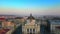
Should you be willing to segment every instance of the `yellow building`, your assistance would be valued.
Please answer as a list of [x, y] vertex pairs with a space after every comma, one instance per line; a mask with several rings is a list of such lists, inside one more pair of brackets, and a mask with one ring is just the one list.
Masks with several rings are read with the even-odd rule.
[[12, 22], [8, 21], [4, 21], [3, 23], [2, 21], [2, 27], [4, 28], [13, 29], [15, 24]]
[[36, 24], [35, 21], [36, 21], [34, 17], [33, 17], [31, 13], [30, 15], [27, 19], [27, 23], [24, 25], [22, 25], [22, 30], [23, 34], [40, 34], [40, 25]]

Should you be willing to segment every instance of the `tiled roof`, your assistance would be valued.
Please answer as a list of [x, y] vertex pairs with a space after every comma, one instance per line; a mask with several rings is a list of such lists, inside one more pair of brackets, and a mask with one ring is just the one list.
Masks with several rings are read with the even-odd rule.
[[9, 29], [1, 29], [0, 32], [0, 34], [7, 34], [5, 33], [9, 31]]
[[0, 18], [0, 20], [5, 20], [5, 18]]
[[17, 17], [14, 19], [22, 19], [24, 17]]

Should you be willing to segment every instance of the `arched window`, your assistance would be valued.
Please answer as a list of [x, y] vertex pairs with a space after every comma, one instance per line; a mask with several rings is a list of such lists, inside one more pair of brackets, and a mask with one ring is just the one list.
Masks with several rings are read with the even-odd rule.
[[35, 33], [35, 29], [33, 29], [34, 34]]
[[32, 33], [32, 29], [30, 29], [30, 33]]
[[27, 29], [27, 32], [29, 32], [29, 29]]

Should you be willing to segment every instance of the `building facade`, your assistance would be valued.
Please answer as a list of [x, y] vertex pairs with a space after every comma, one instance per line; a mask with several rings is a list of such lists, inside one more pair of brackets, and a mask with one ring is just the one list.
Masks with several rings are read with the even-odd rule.
[[60, 34], [59, 31], [60, 33], [59, 29], [60, 31], [60, 20], [49, 20], [50, 22], [50, 28], [52, 33], [57, 34], [59, 33]]
[[35, 19], [32, 15], [31, 13], [30, 15], [27, 19], [27, 20], [26, 24], [22, 25], [22, 33], [25, 34], [40, 34], [40, 25], [37, 24]]

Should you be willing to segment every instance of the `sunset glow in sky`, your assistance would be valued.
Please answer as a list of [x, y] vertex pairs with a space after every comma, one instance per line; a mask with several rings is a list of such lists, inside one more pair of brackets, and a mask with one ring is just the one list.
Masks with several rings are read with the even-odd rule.
[[0, 0], [0, 14], [4, 14], [17, 15], [27, 15], [31, 13], [35, 15], [60, 15], [60, 0]]

